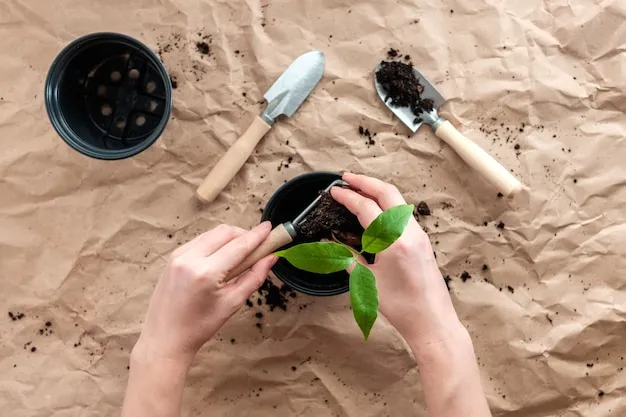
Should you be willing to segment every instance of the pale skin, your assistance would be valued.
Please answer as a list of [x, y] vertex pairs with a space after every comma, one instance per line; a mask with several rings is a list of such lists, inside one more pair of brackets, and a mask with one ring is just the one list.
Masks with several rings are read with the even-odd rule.
[[[174, 251], [154, 291], [139, 339], [132, 351], [129, 381], [121, 416], [179, 417], [181, 413], [182, 394], [188, 369], [197, 352], [244, 303], [263, 282], [276, 259], [272, 254], [258, 262], [253, 268], [227, 284], [223, 282], [228, 273], [265, 239], [271, 229], [270, 223], [263, 223], [249, 231], [224, 225], [207, 232]], [[376, 277], [380, 301], [380, 312], [408, 343], [416, 359], [429, 417], [487, 417], [491, 415], [481, 384], [480, 375], [470, 336], [459, 320], [436, 262], [429, 238], [412, 218], [403, 235], [390, 247], [378, 255], [374, 264], [370, 266]], [[331, 192], [332, 196], [357, 216], [361, 224], [366, 228], [382, 211], [407, 202], [394, 186], [373, 178], [347, 173], [343, 178], [358, 192], [335, 187]]]

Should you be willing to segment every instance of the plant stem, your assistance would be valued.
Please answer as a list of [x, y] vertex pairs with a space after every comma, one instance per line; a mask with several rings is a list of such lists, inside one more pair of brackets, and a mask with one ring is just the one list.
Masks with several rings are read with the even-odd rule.
[[359, 259], [361, 252], [360, 252], [348, 245], [340, 241], [336, 238], [334, 234], [331, 233], [333, 241], [338, 244], [348, 249], [354, 256], [355, 260]]

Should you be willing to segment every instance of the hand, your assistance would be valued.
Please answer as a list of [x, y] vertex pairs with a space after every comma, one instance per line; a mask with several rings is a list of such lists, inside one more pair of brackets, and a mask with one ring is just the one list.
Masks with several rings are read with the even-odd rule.
[[266, 238], [271, 230], [271, 223], [265, 222], [249, 231], [226, 225], [221, 225], [203, 234], [182, 246], [173, 252], [152, 296], [141, 335], [134, 351], [152, 358], [179, 362], [190, 363], [197, 352], [244, 303], [247, 298], [262, 285], [276, 259], [272, 254], [255, 264], [252, 269], [227, 284], [225, 280], [230, 270], [235, 267]]
[[[431, 344], [446, 336], [445, 328], [456, 329], [460, 326], [444, 281], [438, 268], [428, 236], [412, 217], [402, 236], [387, 249], [377, 255], [373, 265], [368, 265], [376, 277], [379, 296], [379, 310], [387, 319], [410, 343], [418, 339]], [[383, 211], [406, 202], [396, 187], [376, 179], [360, 175], [346, 173], [343, 177], [353, 190], [335, 186], [331, 191], [332, 197], [357, 216], [364, 229]]]

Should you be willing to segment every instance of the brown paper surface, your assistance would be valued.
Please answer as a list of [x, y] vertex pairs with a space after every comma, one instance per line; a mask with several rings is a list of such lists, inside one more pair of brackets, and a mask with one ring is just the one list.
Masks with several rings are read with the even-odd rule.
[[[118, 414], [126, 382], [129, 353], [137, 338], [150, 294], [171, 250], [221, 221], [249, 228], [259, 220], [259, 210], [282, 181], [311, 170], [351, 170], [379, 177], [397, 185], [410, 202], [427, 201], [434, 213], [421, 221], [430, 234], [443, 273], [451, 277], [451, 296], [462, 320], [472, 334], [489, 402], [495, 416], [626, 416], [625, 391], [626, 248], [624, 167], [626, 3], [622, 1], [394, 1], [268, 0], [224, 1], [150, 0], [134, 1], [6, 0], [0, 3], [0, 294], [0, 416], [108, 416]], [[297, 295], [286, 312], [244, 307], [201, 352], [191, 369], [184, 400], [185, 415], [254, 416], [425, 416], [417, 368], [399, 335], [381, 318], [364, 344], [348, 308], [348, 294], [326, 299]], [[166, 67], [177, 80], [173, 115], [164, 134], [151, 148], [134, 158], [110, 163], [90, 159], [69, 148], [50, 127], [43, 102], [43, 83], [50, 64], [62, 47], [79, 36], [96, 31], [116, 31], [134, 36], [161, 52]], [[449, 100], [445, 113], [469, 136], [513, 171], [531, 190], [509, 205], [425, 127], [412, 136], [381, 103], [373, 90], [372, 69], [391, 46], [408, 55]], [[294, 58], [313, 48], [326, 53], [326, 76], [293, 118], [278, 122], [240, 173], [214, 204], [200, 208], [194, 197], [195, 186], [259, 111], [263, 93]], [[199, 55], [194, 45], [200, 35], [211, 35], [211, 57]], [[358, 135], [358, 125], [376, 133], [374, 146]], [[258, 310], [264, 314], [262, 331], [255, 326]], [[8, 312], [25, 314], [21, 320], [10, 320]], [[459, 276], [466, 270], [472, 277], [464, 283]], [[277, 168], [291, 156], [289, 167]]]

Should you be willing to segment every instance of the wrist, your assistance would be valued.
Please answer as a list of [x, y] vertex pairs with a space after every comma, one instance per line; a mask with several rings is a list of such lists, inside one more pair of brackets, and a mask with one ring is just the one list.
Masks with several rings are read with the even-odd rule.
[[144, 366], [152, 364], [161, 364], [167, 366], [169, 369], [186, 372], [190, 366], [195, 354], [196, 353], [172, 352], [163, 350], [156, 344], [144, 339], [141, 336], [133, 348], [130, 355], [131, 365], [134, 364]]
[[446, 323], [442, 323], [439, 329], [418, 335], [412, 335], [407, 341], [419, 366], [423, 366], [441, 361], [449, 361], [459, 354], [464, 356], [469, 351], [473, 351], [472, 341], [466, 329], [457, 318]]
[[190, 360], [183, 358], [177, 358], [165, 357], [140, 340], [131, 351], [129, 379], [122, 413], [122, 417], [130, 417], [148, 415], [154, 417], [168, 417], [179, 415], [186, 376], [189, 368]]

